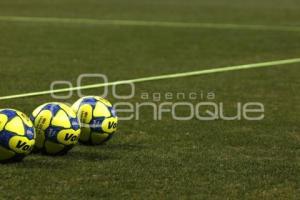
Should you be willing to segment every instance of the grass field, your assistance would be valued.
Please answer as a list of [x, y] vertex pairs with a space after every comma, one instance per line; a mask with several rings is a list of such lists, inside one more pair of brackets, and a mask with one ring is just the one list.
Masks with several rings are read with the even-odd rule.
[[[262, 102], [265, 107], [265, 119], [260, 121], [226, 121], [222, 120], [210, 121], [200, 121], [196, 119], [185, 121], [175, 121], [167, 113], [160, 122], [153, 120], [151, 109], [144, 109], [139, 120], [121, 121], [116, 136], [105, 145], [93, 147], [78, 145], [64, 157], [50, 157], [39, 155], [30, 155], [23, 162], [0, 166], [0, 199], [186, 199], [300, 199], [300, 63], [289, 65], [214, 74], [141, 83], [135, 85], [135, 97], [127, 101], [133, 103], [142, 102], [141, 93], [196, 92], [216, 92], [216, 102], [224, 102], [227, 114], [233, 114], [236, 110], [234, 105], [238, 102]], [[1, 20], [2, 16], [41, 17], [79, 19], [153, 21], [249, 25], [300, 27], [300, 2], [296, 0], [254, 0], [250, 1], [232, 0], [186, 0], [85, 0], [1, 0], [0, 5], [0, 96], [43, 90], [48, 90], [52, 81], [59, 80], [69, 80], [75, 85], [78, 75], [85, 73], [105, 73], [111, 81], [236, 65], [294, 58], [300, 57], [300, 31], [269, 30], [256, 28], [252, 30], [241, 28], [217, 28], [119, 25], [115, 24], [98, 25], [91, 23], [78, 23], [12, 20]], [[10, 107], [21, 110], [29, 114], [39, 105], [45, 102], [54, 101], [50, 96], [42, 96], [0, 101], [0, 108]], [[96, 95], [101, 93], [102, 89], [92, 89], [82, 93]], [[75, 94], [65, 102], [72, 103], [79, 97]], [[109, 94], [108, 98], [115, 103], [119, 101]], [[204, 99], [187, 100], [194, 104]], [[182, 108], [179, 113], [184, 115], [188, 112]], [[123, 87], [124, 95], [129, 90]], [[173, 99], [173, 103], [181, 100]]]

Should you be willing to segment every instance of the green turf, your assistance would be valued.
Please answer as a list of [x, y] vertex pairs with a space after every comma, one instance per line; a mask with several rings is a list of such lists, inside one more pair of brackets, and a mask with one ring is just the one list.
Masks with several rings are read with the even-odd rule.
[[[299, 127], [300, 111], [299, 103], [300, 99], [300, 63], [263, 69], [255, 69], [194, 77], [137, 84], [135, 97], [128, 101], [133, 103], [146, 101], [141, 99], [141, 93], [192, 92], [216, 92], [216, 102], [224, 102], [227, 114], [234, 114], [234, 104], [238, 102], [258, 101], [265, 105], [265, 119], [259, 122], [239, 121], [200, 121], [195, 119], [187, 121], [175, 121], [167, 114], [159, 121], [153, 121], [151, 109], [143, 109], [141, 120], [124, 121], [120, 122], [118, 134], [106, 145], [97, 147], [76, 146], [68, 155], [61, 157], [49, 157], [32, 154], [21, 163], [0, 166], [0, 199], [214, 199], [297, 199], [300, 195], [300, 131]], [[110, 81], [156, 75], [181, 72], [233, 65], [300, 57], [300, 32], [233, 30], [189, 28], [102, 26], [67, 24], [7, 22], [0, 21], [0, 96], [50, 89], [50, 83], [55, 80], [70, 80], [75, 86], [77, 76], [83, 73], [102, 73], [108, 75]], [[90, 0], [86, 1], [54, 0], [41, 1], [35, 0], [1, 0], [0, 5], [0, 15], [11, 16], [86, 18], [225, 23], [277, 25], [290, 25], [299, 26], [299, 2], [295, 0], [279, 1], [269, 0], [248, 2], [235, 0], [209, 1], [151, 0], [136, 0], [128, 1], [118, 0], [102, 1]], [[16, 108], [30, 114], [34, 108], [45, 102], [54, 100], [49, 96], [1, 101], [0, 107]], [[102, 91], [94, 89], [83, 93], [97, 95]], [[72, 103], [78, 98], [76, 93], [67, 102]], [[203, 99], [187, 100], [195, 104]], [[109, 95], [109, 99], [115, 103], [119, 101]], [[179, 114], [187, 114], [187, 110], [181, 109]]]

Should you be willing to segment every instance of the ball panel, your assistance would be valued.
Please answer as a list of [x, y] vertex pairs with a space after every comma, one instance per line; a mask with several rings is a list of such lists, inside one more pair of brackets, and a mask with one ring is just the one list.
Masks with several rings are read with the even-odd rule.
[[114, 107], [108, 107], [109, 111], [110, 110], [112, 117], [117, 117], [117, 115], [116, 111]]
[[0, 146], [4, 147], [5, 148], [9, 149], [9, 142], [12, 137], [16, 135], [15, 134], [4, 130], [0, 132]]
[[95, 108], [93, 114], [94, 117], [110, 117], [111, 115], [111, 114], [109, 110], [106, 105], [100, 102], [97, 102], [95, 106]]
[[53, 118], [51, 124], [55, 126], [66, 128], [70, 128], [71, 126], [71, 124], [69, 118], [66, 113], [62, 110], [59, 110], [55, 116]]
[[47, 104], [44, 104], [40, 106], [35, 109], [32, 114], [33, 117], [36, 117], [41, 111], [45, 106]]
[[5, 115], [9, 118], [7, 119], [10, 120], [16, 116], [17, 114], [16, 115], [16, 110], [10, 109], [2, 109], [1, 111], [0, 109], [0, 113]]
[[36, 129], [36, 146], [35, 144], [36, 149], [42, 149], [44, 145], [45, 141], [45, 130], [49, 127], [52, 117], [52, 112], [49, 110], [42, 110], [36, 117], [34, 121], [34, 122]]
[[97, 144], [101, 144], [103, 143], [109, 139], [110, 135], [106, 133], [97, 133], [93, 132], [91, 135], [91, 140], [92, 144], [99, 145]]
[[39, 130], [45, 130], [49, 127], [52, 117], [52, 112], [48, 110], [45, 110], [41, 111], [39, 115], [38, 115], [34, 121], [34, 124], [38, 133]]
[[90, 138], [91, 133], [91, 129], [88, 127], [83, 127], [81, 128], [80, 139], [78, 139], [82, 142], [88, 142]]
[[78, 110], [82, 101], [82, 99], [77, 100], [74, 104], [73, 104], [71, 108], [72, 108], [72, 110], [76, 113]]
[[25, 125], [29, 127], [33, 127], [33, 125], [31, 121], [28, 116], [25, 115], [25, 114], [18, 111], [17, 112], [18, 116], [22, 119]]
[[79, 109], [78, 112], [80, 121], [81, 123], [86, 124], [90, 123], [93, 117], [92, 112], [93, 114], [93, 107], [91, 105], [85, 104], [86, 105], [82, 105]]
[[45, 146], [44, 153], [49, 154], [50, 154], [54, 155], [59, 153], [64, 150], [65, 146], [62, 144], [55, 143], [50, 141], [46, 141], [45, 144]]
[[101, 126], [103, 131], [107, 133], [113, 133], [117, 130], [118, 120], [116, 117], [110, 117], [112, 118], [108, 118], [104, 119]]
[[73, 109], [66, 105], [62, 103], [59, 103], [60, 106], [70, 117], [75, 118], [76, 116], [76, 114], [73, 110]]
[[89, 125], [92, 131], [94, 132], [103, 133], [104, 131], [103, 132], [102, 127], [103, 119], [104, 121], [105, 117], [97, 117], [99, 118], [94, 117], [92, 120], [92, 121]]
[[71, 128], [75, 130], [79, 130], [81, 127], [80, 123], [77, 117], [75, 118], [70, 118], [71, 126]]
[[13, 136], [9, 141], [9, 145], [10, 149], [11, 149], [15, 152], [21, 154], [29, 154], [32, 150], [35, 143], [35, 141], [34, 140], [30, 140], [23, 136]]
[[0, 114], [0, 130], [1, 132], [4, 128], [4, 127], [8, 121], [8, 117], [6, 115], [2, 114]]
[[24, 125], [22, 119], [18, 116], [15, 117], [8, 122], [5, 127], [5, 130], [9, 131], [13, 133], [15, 133], [19, 135], [25, 135], [25, 130]]
[[95, 98], [102, 103], [109, 107], [112, 107], [112, 104], [107, 100], [101, 97], [93, 97]]
[[76, 130], [70, 129], [64, 129], [66, 130], [61, 130], [57, 135], [57, 141], [61, 143], [61, 144], [68, 145], [74, 145], [78, 143], [78, 141], [80, 134], [80, 130], [74, 131]]
[[81, 105], [88, 104], [94, 106], [96, 104], [97, 100], [97, 98], [96, 100], [93, 96], [90, 96], [81, 98], [82, 99], [81, 104]]
[[59, 105], [59, 103], [49, 103], [45, 105], [43, 109], [44, 110], [49, 110], [52, 114], [52, 116], [55, 116], [60, 109], [61, 109]]
[[26, 132], [25, 135], [29, 140], [33, 140], [34, 139], [35, 141], [36, 135], [35, 128], [33, 127], [24, 127], [26, 128]]

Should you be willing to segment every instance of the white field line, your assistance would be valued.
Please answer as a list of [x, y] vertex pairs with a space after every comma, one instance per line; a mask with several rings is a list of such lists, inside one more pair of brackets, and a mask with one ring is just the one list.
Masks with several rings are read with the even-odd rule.
[[16, 22], [51, 23], [73, 24], [102, 25], [127, 26], [135, 26], [158, 27], [162, 27], [185, 28], [193, 28], [216, 29], [225, 29], [248, 30], [273, 31], [285, 31], [300, 32], [300, 26], [287, 26], [265, 25], [252, 25], [234, 24], [218, 23], [184, 22], [179, 22], [157, 21], [130, 20], [103, 20], [99, 19], [77, 18], [68, 18], [46, 17], [36, 17], [14, 16], [0, 16], [0, 21], [11, 22]]
[[108, 86], [125, 84], [130, 83], [137, 83], [151, 81], [156, 81], [160, 80], [177, 78], [193, 76], [199, 75], [219, 73], [222, 72], [236, 71], [241, 70], [259, 68], [268, 67], [272, 67], [280, 65], [286, 65], [296, 63], [300, 63], [300, 58], [293, 58], [295, 59], [278, 60], [274, 61], [257, 63], [241, 65], [224, 67], [218, 68], [214, 68], [203, 70], [194, 71], [182, 73], [178, 73], [162, 75], [146, 77], [127, 80], [124, 80], [104, 83], [87, 85], [83, 86], [73, 87], [61, 89], [53, 90], [40, 91], [36, 92], [31, 92], [13, 95], [5, 96], [0, 97], [0, 100], [14, 99], [28, 97], [46, 95], [56, 93], [60, 93], [78, 90], [84, 90], [88, 89], [99, 88]]

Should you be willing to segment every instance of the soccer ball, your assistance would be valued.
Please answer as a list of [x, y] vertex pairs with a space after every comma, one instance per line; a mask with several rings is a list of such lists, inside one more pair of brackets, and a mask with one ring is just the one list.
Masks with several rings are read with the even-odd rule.
[[23, 113], [19, 111], [11, 109], [2, 109], [0, 112], [0, 162], [20, 161], [27, 155], [31, 153], [32, 150], [35, 143], [35, 130], [32, 123], [28, 117]]
[[85, 144], [94, 144], [92, 145], [102, 144], [109, 140], [116, 131], [118, 123], [118, 118], [117, 118], [115, 110], [110, 102], [100, 97], [92, 96], [84, 97], [73, 104], [72, 108], [76, 112], [81, 124], [81, 133], [79, 141]]
[[45, 154], [56, 155], [62, 155], [67, 153], [73, 146], [77, 144], [80, 134], [80, 126], [79, 121], [74, 112], [70, 107], [62, 103], [58, 103], [47, 103], [40, 106], [34, 110], [31, 116], [31, 119], [36, 129], [37, 136], [36, 139], [35, 152], [41, 152]]

